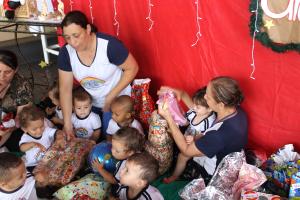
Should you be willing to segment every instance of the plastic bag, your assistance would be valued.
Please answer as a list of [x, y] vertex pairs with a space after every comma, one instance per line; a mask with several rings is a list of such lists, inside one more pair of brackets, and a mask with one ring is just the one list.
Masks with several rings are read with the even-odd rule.
[[165, 105], [166, 101], [168, 106], [169, 112], [170, 112], [172, 117], [176, 124], [180, 125], [181, 126], [185, 125], [187, 123], [187, 119], [185, 118], [182, 110], [180, 107], [174, 94], [172, 91], [167, 91], [165, 92], [159, 96], [159, 101], [158, 99], [157, 104], [161, 105]]

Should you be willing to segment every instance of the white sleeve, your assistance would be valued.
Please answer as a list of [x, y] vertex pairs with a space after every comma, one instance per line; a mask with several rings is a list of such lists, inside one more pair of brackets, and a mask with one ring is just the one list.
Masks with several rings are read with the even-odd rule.
[[94, 121], [93, 126], [93, 130], [100, 129], [102, 124], [101, 125], [101, 121], [100, 116], [94, 113], [93, 117], [94, 115], [93, 119]]
[[36, 188], [34, 186], [29, 197], [29, 200], [38, 200], [36, 192]]
[[76, 117], [74, 113], [72, 113], [71, 120], [72, 125], [74, 126], [75, 120], [76, 122]]
[[164, 200], [164, 198], [158, 189], [150, 185], [149, 187], [149, 191], [148, 189], [147, 192], [149, 195], [150, 193], [151, 199], [156, 200]]
[[49, 133], [49, 137], [52, 137], [54, 139], [55, 134], [57, 130], [58, 129], [51, 128]]
[[44, 123], [45, 127], [48, 127], [53, 128], [54, 126], [54, 125], [49, 119], [45, 118], [44, 119]]
[[133, 126], [135, 128], [142, 134], [144, 135], [144, 133], [141, 123], [137, 120], [135, 120], [135, 122]]
[[26, 143], [31, 142], [30, 138], [25, 134], [27, 133], [24, 133], [23, 136], [22, 136], [20, 141], [19, 142], [19, 146], [22, 144]]
[[110, 135], [114, 135], [117, 130], [116, 129], [114, 124], [116, 123], [112, 120], [114, 119], [110, 119], [108, 127], [106, 131], [106, 133]]

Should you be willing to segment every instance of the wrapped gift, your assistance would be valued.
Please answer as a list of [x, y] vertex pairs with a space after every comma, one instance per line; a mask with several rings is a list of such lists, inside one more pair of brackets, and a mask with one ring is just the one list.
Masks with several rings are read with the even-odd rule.
[[292, 200], [300, 199], [300, 172], [297, 172], [297, 173], [293, 175], [291, 179], [291, 183], [289, 195], [289, 199]]
[[271, 156], [261, 167], [268, 180], [269, 181], [265, 184], [265, 188], [272, 193], [275, 194], [282, 196], [287, 197], [290, 189], [290, 184], [292, 176], [300, 170], [300, 160], [297, 161], [298, 157], [298, 153], [294, 152], [294, 150], [293, 145], [289, 144], [280, 149], [274, 154], [271, 155]]
[[158, 115], [156, 111], [154, 111], [151, 117], [149, 130], [148, 139], [148, 140], [145, 145], [145, 150], [158, 160], [159, 166], [159, 174], [162, 174], [167, 171], [170, 167], [172, 163], [173, 155], [173, 140], [169, 134], [168, 131], [168, 125], [166, 121], [167, 120], [162, 119], [159, 114]]
[[269, 194], [253, 191], [242, 191], [241, 198], [241, 200], [281, 200], [282, 198], [280, 196], [276, 195]]
[[243, 190], [254, 190], [258, 188], [260, 186], [267, 180], [262, 170], [252, 165], [246, 164], [248, 163], [243, 163], [243, 164], [239, 172], [239, 176], [237, 181], [234, 184], [232, 190], [233, 195], [234, 199], [238, 199], [238, 197], [240, 197], [242, 189]]
[[60, 186], [69, 183], [79, 170], [85, 161], [87, 155], [91, 149], [94, 144], [94, 142], [90, 140], [82, 139], [78, 138], [74, 138], [66, 143], [65, 148], [62, 149], [55, 145], [52, 145], [47, 151], [43, 157], [35, 168], [33, 172], [35, 175], [38, 187], [39, 186], [52, 185], [56, 186]]
[[83, 199], [90, 200], [101, 200], [106, 199], [109, 193], [110, 184], [107, 182], [101, 177], [95, 174], [89, 174], [76, 181], [72, 182], [56, 191], [53, 196], [60, 200], [70, 200], [68, 199], [77, 200], [85, 200]]
[[145, 131], [146, 130], [147, 130], [149, 126], [149, 120], [151, 116], [151, 114], [154, 110], [155, 109], [153, 100], [149, 93], [150, 81], [152, 80], [148, 78], [144, 79], [135, 79], [133, 83], [131, 97], [132, 97], [134, 101], [134, 105], [135, 117], [142, 125]]

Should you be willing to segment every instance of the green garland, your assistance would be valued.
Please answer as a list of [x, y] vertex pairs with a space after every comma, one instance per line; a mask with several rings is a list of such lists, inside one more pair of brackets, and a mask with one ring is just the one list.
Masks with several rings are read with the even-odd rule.
[[[283, 53], [289, 50], [294, 50], [300, 53], [300, 43], [296, 43], [282, 44], [275, 43], [270, 39], [268, 34], [266, 32], [262, 32], [260, 31], [256, 33], [255, 38], [258, 40], [265, 46], [272, 49], [274, 51], [279, 53]], [[263, 15], [263, 11], [260, 5], [258, 6], [257, 25], [257, 29], [260, 30], [261, 26], [262, 28], [264, 24], [263, 23], [262, 17]], [[255, 29], [255, 23], [256, 13], [254, 12], [253, 11], [250, 20], [250, 24], [249, 24], [251, 36], [253, 36], [253, 33]], [[250, 12], [254, 10], [255, 11], [258, 3], [261, 1], [257, 0], [251, 0], [250, 7]]]

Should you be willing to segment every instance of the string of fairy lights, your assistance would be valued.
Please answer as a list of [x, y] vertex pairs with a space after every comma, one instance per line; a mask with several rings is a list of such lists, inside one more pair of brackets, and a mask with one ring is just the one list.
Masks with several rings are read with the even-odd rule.
[[[255, 41], [256, 33], [259, 32], [257, 24], [258, 12], [259, 0], [255, 0], [257, 1], [256, 8], [257, 9], [250, 11], [255, 13], [255, 29], [253, 32], [252, 38], [251, 59], [251, 66], [252, 70], [250, 74], [250, 79], [255, 79], [254, 75], [256, 67], [255, 62]], [[197, 27], [195, 35], [196, 37], [195, 41], [191, 45], [191, 47], [195, 47], [198, 43], [202, 35], [201, 31], [200, 22], [202, 19], [199, 14], [200, 3], [199, 0], [194, 1], [196, 9], [195, 15], [196, 17], [196, 27]], [[120, 28], [120, 24], [118, 20], [117, 0], [113, 0], [113, 7], [114, 11], [113, 24], [115, 27], [116, 35], [119, 36]], [[154, 23], [154, 21], [152, 17], [152, 7], [154, 7], [152, 0], [148, 0], [148, 14], [146, 18], [145, 19], [149, 21], [149, 26], [148, 31], [152, 30]], [[89, 4], [90, 16], [92, 24], [93, 24], [95, 18], [93, 14], [93, 0], [89, 0]], [[69, 0], [70, 5], [70, 9], [72, 12], [74, 2], [73, 0]]]
[[148, 16], [145, 18], [150, 21], [150, 26], [148, 30], [150, 31], [152, 28], [154, 24], [154, 19], [153, 21], [151, 17], [152, 13], [152, 7], [154, 6], [152, 2], [150, 1], [152, 0], [148, 0]]
[[197, 29], [196, 36], [196, 40], [191, 46], [193, 47], [197, 45], [198, 41], [199, 41], [201, 36], [202, 36], [200, 29], [200, 20], [202, 19], [199, 15], [199, 0], [197, 0], [195, 1], [196, 9], [196, 19]]
[[93, 12], [92, 0], [89, 0], [89, 6], [91, 18], [92, 25], [94, 23], [94, 19]]
[[114, 0], [114, 21], [113, 25], [116, 26], [116, 31], [117, 37], [119, 34], [120, 25], [117, 18], [117, 7], [116, 6], [117, 0]]
[[255, 54], [254, 56], [255, 48], [255, 41], [256, 33], [260, 31], [258, 30], [257, 26], [258, 12], [258, 8], [259, 4], [258, 0], [256, 0], [256, 8], [257, 9], [253, 10], [250, 11], [255, 13], [255, 20], [254, 29], [252, 37], [252, 41], [251, 56], [251, 61], [252, 59], [251, 66], [252, 70], [250, 74], [250, 78], [253, 79], [255, 79], [254, 74], [256, 68], [255, 63]]
[[73, 11], [73, 6], [74, 2], [71, 0], [69, 0], [70, 10]]

